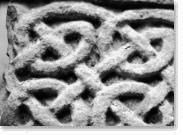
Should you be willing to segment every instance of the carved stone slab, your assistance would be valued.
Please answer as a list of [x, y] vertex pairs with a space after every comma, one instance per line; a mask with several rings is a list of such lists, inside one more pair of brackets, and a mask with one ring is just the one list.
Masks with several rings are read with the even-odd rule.
[[130, 126], [134, 127], [155, 126], [174, 126], [174, 86], [175, 82], [174, 65], [175, 36], [174, 27], [174, 9], [173, 0], [67, 0], [18, 0], [9, 4], [7, 15], [7, 23], [9, 47], [8, 49], [9, 61], [9, 66], [8, 70], [5, 74], [6, 88], [8, 96], [1, 118], [1, 125], [6, 126], [61, 126], [65, 127], [70, 126], [77, 127], [92, 126], [96, 127], [111, 126]]

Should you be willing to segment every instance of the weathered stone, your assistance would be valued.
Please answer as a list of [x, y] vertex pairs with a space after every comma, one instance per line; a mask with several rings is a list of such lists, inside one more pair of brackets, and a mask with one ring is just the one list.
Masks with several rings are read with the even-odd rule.
[[25, 1], [19, 0], [8, 5], [7, 24], [9, 44], [8, 52], [10, 60], [9, 68], [5, 75], [6, 85], [6, 89], [10, 94], [7, 99], [1, 118], [1, 125], [5, 125], [16, 126], [20, 125], [27, 126], [39, 125], [52, 126], [112, 126], [164, 126], [173, 125], [174, 121], [174, 49], [175, 45], [174, 28], [174, 11], [173, 0], [71, 0], [34, 1]]

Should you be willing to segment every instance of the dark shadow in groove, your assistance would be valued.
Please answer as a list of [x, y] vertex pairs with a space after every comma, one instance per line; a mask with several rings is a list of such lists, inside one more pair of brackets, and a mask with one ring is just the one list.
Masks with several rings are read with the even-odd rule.
[[171, 103], [174, 103], [174, 92], [172, 91], [170, 91], [165, 98], [166, 99]]
[[137, 78], [136, 81], [141, 82], [148, 84], [152, 86], [156, 86], [157, 84], [163, 80], [160, 74], [155, 74], [147, 77], [141, 78]]
[[[174, 28], [174, 23], [167, 20], [166, 20], [159, 18], [148, 18], [146, 19], [141, 19], [133, 20], [129, 20], [125, 21], [125, 23], [129, 24], [130, 26], [136, 30], [139, 30], [143, 28], [148, 26], [151, 27], [155, 26], [156, 27], [163, 27], [165, 26], [169, 28]], [[124, 25], [124, 22], [123, 23], [119, 23], [118, 26], [123, 25]]]
[[87, 125], [85, 126], [93, 126], [93, 123], [90, 117], [87, 122]]
[[[13, 57], [16, 57], [17, 56], [17, 52], [14, 47], [12, 49], [12, 53]], [[9, 54], [7, 53], [8, 58], [9, 56]]]
[[28, 107], [25, 105], [23, 104], [19, 106], [16, 113], [18, 118], [18, 123], [19, 121], [21, 125], [23, 125], [27, 123], [28, 122], [30, 122], [28, 121], [32, 119], [32, 114]]
[[32, 28], [27, 31], [27, 32], [29, 36], [29, 40], [32, 42], [35, 41], [40, 37], [38, 33], [36, 33]]
[[89, 102], [93, 100], [91, 99], [94, 99], [95, 95], [94, 91], [93, 93], [91, 89], [87, 88], [86, 88], [80, 95], [82, 99]]
[[30, 66], [25, 66], [25, 67], [18, 69], [15, 71], [15, 74], [19, 81], [24, 81], [29, 80], [34, 78], [36, 79], [47, 78], [51, 78], [61, 80], [69, 84], [71, 84], [77, 81], [77, 77], [73, 70], [62, 71], [60, 70], [56, 72], [47, 74], [42, 72], [31, 72]]
[[55, 49], [51, 47], [48, 47], [42, 55], [43, 56], [41, 56], [43, 61], [53, 61], [57, 60], [61, 57], [58, 51]]
[[107, 71], [101, 74], [100, 77], [101, 81], [106, 85], [107, 85], [107, 86], [122, 80], [126, 81], [129, 80], [136, 81], [147, 84], [152, 86], [156, 86], [158, 84], [163, 80], [161, 75], [159, 73], [155, 73], [150, 75], [141, 77], [135, 76], [131, 75], [133, 74], [123, 73], [125, 72], [121, 73], [120, 71], [120, 73], [114, 70], [109, 70], [111, 71]]
[[120, 124], [120, 120], [119, 116], [118, 116], [112, 111], [110, 107], [107, 109], [106, 116], [106, 122], [107, 126], [114, 126], [118, 124], [119, 122]]
[[113, 10], [113, 9], [117, 9], [122, 11], [132, 9], [144, 9], [142, 8], [147, 9], [147, 8], [151, 9], [155, 9], [159, 8], [164, 9], [172, 9], [172, 10], [174, 9], [174, 5], [172, 4], [162, 4], [151, 2], [141, 2], [129, 1], [123, 2], [125, 1], [121, 2], [120, 0], [119, 1], [103, 0], [104, 1], [100, 0], [102, 1], [96, 1], [92, 3], [96, 3], [94, 4], [99, 5], [107, 8]]
[[122, 103], [123, 101], [123, 103], [128, 101], [129, 100], [142, 101], [144, 99], [144, 95], [140, 93], [133, 93], [129, 92], [127, 93], [126, 93], [122, 95], [118, 96], [118, 98]]
[[113, 36], [113, 41], [122, 41], [122, 39], [121, 35], [118, 31], [114, 31], [113, 35], [112, 38]]
[[123, 46], [127, 44], [129, 41], [128, 37], [124, 34], [121, 34], [119, 31], [115, 30], [112, 35], [113, 43], [112, 45], [113, 49], [117, 50], [118, 49]]
[[174, 126], [174, 121], [171, 122], [165, 126]]
[[126, 123], [124, 123], [124, 126], [132, 126], [130, 124]]
[[72, 110], [71, 105], [65, 105], [63, 108], [56, 113], [56, 116], [61, 123], [68, 123], [72, 121], [72, 117], [71, 116], [72, 111], [71, 108]]
[[160, 38], [153, 38], [155, 39], [151, 39], [150, 44], [151, 44], [153, 48], [155, 48], [156, 51], [160, 52], [162, 48], [163, 42], [164, 41]]
[[70, 32], [72, 33], [68, 33], [68, 34], [64, 36], [65, 43], [70, 44], [71, 44], [71, 45], [75, 50], [76, 46], [74, 45], [78, 45], [78, 44], [81, 39], [82, 35], [80, 33], [76, 32]]
[[39, 122], [40, 121], [34, 120], [34, 125], [32, 126], [45, 126]]
[[149, 112], [147, 112], [144, 118], [144, 121], [149, 124], [155, 124], [163, 122], [162, 121], [162, 119], [163, 115], [159, 109], [158, 105], [157, 107], [152, 108]]
[[46, 89], [42, 89], [30, 92], [30, 94], [32, 94], [38, 101], [44, 105], [49, 105], [49, 102], [53, 101], [58, 95], [57, 91], [54, 90], [50, 88], [44, 88]]
[[109, 71], [104, 73], [100, 75], [101, 80], [104, 84], [109, 85], [116, 82], [116, 81], [121, 80], [125, 80], [126, 78], [126, 76], [122, 76], [117, 72], [115, 70], [111, 70]]
[[141, 103], [144, 98], [144, 94], [140, 93], [138, 93], [128, 92], [124, 94], [118, 96], [117, 99], [124, 104], [129, 108], [132, 110], [136, 109], [138, 107], [139, 103]]
[[30, 66], [29, 68], [29, 66], [25, 66], [25, 67], [15, 70], [15, 74], [18, 80], [20, 81], [24, 81], [30, 78], [31, 78]]
[[136, 51], [134, 52], [130, 55], [129, 56], [127, 59], [128, 62], [130, 63], [139, 64], [143, 64], [147, 62], [148, 60], [148, 58], [147, 57], [142, 55], [140, 52]]
[[91, 14], [91, 16], [86, 14], [74, 12], [69, 11], [71, 12], [66, 13], [68, 14], [61, 15], [58, 13], [48, 13], [50, 14], [46, 16], [48, 17], [43, 18], [43, 20], [47, 25], [52, 26], [57, 25], [55, 24], [63, 23], [71, 21], [82, 21], [80, 20], [86, 21], [92, 23], [95, 28], [98, 28], [101, 24], [101, 19], [98, 17], [92, 16]]

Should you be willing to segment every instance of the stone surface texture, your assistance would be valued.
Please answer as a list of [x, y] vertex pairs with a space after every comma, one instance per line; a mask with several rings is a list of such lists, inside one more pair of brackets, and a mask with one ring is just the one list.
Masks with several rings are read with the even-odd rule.
[[5, 74], [4, 78], [6, 87], [6, 103], [3, 107], [3, 111], [0, 122], [1, 126], [48, 126], [79, 127], [92, 126], [96, 127], [113, 126], [151, 127], [152, 126], [159, 127], [174, 126], [174, 97], [175, 83], [174, 58], [175, 42], [174, 19], [174, 7], [173, 0], [67, 0], [51, 0], [47, 1], [43, 0], [16, 0], [9, 4], [7, 11], [8, 46], [9, 65], [8, 70]]

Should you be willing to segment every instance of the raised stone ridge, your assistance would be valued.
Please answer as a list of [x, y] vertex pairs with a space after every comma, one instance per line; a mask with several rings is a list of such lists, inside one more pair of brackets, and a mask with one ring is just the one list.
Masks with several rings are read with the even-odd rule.
[[8, 70], [5, 74], [5, 78], [7, 95], [7, 100], [0, 120], [0, 124], [6, 126], [50, 126], [77, 127], [92, 126], [96, 127], [113, 126], [130, 126], [134, 127], [165, 126], [174, 126], [174, 97], [175, 83], [174, 54], [175, 46], [174, 17], [173, 0], [105, 0], [82, 0], [48, 1], [40, 0], [35, 5], [34, 0], [30, 1], [24, 1], [18, 0], [8, 5], [7, 19], [8, 39], [9, 42], [8, 53], [10, 61]]

